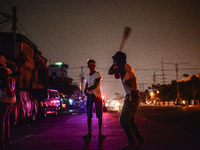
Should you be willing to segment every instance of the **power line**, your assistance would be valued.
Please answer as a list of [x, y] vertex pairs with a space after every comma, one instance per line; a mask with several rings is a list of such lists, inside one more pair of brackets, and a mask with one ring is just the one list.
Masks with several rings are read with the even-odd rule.
[[11, 25], [12, 22], [8, 22], [4, 23], [4, 24], [0, 29], [1, 30], [2, 30], [10, 25]]

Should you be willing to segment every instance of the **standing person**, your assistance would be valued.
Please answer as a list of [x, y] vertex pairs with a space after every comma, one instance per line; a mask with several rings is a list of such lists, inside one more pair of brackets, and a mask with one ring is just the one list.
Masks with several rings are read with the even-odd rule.
[[[120, 51], [119, 51], [112, 57], [113, 59], [113, 64], [110, 68], [108, 72], [109, 76], [114, 74], [116, 79], [117, 79], [121, 78], [122, 84], [124, 88], [126, 94], [125, 98], [124, 103], [120, 117], [120, 123], [127, 137], [128, 141], [128, 145], [122, 148], [122, 149], [126, 150], [131, 149], [141, 144], [144, 144], [145, 142], [144, 138], [142, 137], [140, 132], [135, 121], [135, 114], [137, 110], [139, 103], [139, 92], [137, 89], [137, 82], [135, 74], [133, 68], [129, 67], [131, 66], [126, 63], [126, 54]], [[134, 134], [137, 140], [138, 140], [136, 145], [136, 142], [135, 142], [133, 134]]]
[[13, 105], [16, 101], [15, 90], [15, 78], [11, 76], [12, 72], [9, 68], [6, 67], [6, 63], [5, 58], [1, 53], [0, 55], [0, 149], [5, 149], [10, 143], [10, 129], [9, 116], [12, 109]]
[[84, 92], [87, 97], [87, 104], [86, 102], [87, 108], [87, 116], [88, 134], [82, 137], [84, 138], [91, 137], [92, 135], [92, 119], [93, 115], [92, 113], [93, 103], [95, 103], [96, 113], [96, 117], [98, 118], [99, 132], [99, 138], [104, 139], [105, 139], [105, 137], [102, 133], [102, 97], [100, 87], [100, 82], [102, 78], [101, 74], [95, 70], [96, 66], [96, 62], [94, 60], [90, 59], [89, 59], [87, 63], [88, 67], [90, 71], [86, 76], [86, 83], [85, 87]]

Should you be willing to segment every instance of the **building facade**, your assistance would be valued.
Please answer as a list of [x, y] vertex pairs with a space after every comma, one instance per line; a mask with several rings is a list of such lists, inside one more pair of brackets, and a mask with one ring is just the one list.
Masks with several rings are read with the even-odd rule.
[[14, 65], [15, 69], [18, 73], [17, 77], [16, 78], [16, 89], [22, 90], [27, 89], [31, 89], [46, 88], [48, 85], [48, 78], [47, 63], [47, 59], [42, 56], [40, 51], [38, 50], [36, 45], [35, 45], [27, 38], [21, 34], [16, 34], [16, 49], [13, 48], [13, 35], [12, 33], [0, 32], [0, 49], [4, 54], [8, 63]]

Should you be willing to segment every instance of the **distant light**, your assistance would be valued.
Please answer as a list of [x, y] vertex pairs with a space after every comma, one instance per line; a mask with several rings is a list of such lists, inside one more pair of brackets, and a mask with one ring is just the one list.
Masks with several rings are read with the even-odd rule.
[[64, 64], [61, 62], [57, 62], [53, 64], [56, 65], [60, 67]]
[[182, 102], [184, 106], [186, 103], [187, 102], [183, 100]]
[[114, 101], [116, 100], [113, 100], [112, 105], [114, 107], [118, 107], [120, 105], [119, 102]]
[[119, 106], [119, 102], [115, 102], [115, 106]]
[[73, 100], [71, 99], [69, 99], [69, 104], [72, 105], [73, 104]]

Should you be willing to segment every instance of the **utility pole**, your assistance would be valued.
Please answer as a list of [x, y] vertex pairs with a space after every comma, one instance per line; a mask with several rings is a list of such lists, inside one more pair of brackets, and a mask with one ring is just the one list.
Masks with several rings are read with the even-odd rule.
[[[175, 64], [173, 63], [166, 63], [164, 64], [169, 64], [175, 65], [176, 79], [176, 81], [178, 82], [178, 65], [179, 65], [184, 64], [189, 64], [187, 63], [179, 63], [179, 64], [176, 62]], [[179, 86], [179, 84], [177, 83], [177, 97], [178, 99], [180, 97]]]
[[144, 93], [144, 84], [146, 83], [142, 83], [142, 88]]
[[13, 19], [12, 17], [13, 21], [13, 25], [12, 27], [13, 35], [13, 44], [14, 56], [17, 57], [17, 53], [16, 40], [16, 36], [17, 22], [17, 12], [16, 7], [13, 7], [13, 11], [12, 9], [13, 15]]
[[[13, 15], [12, 18], [12, 22], [13, 22], [12, 26], [13, 38], [12, 36], [13, 40], [12, 38], [13, 42], [13, 47], [14, 57], [17, 58], [18, 57], [17, 50], [17, 39], [16, 35], [17, 25], [17, 11], [16, 7], [13, 7], [12, 10]], [[17, 75], [16, 80], [16, 88], [18, 88], [19, 84], [19, 78]], [[19, 72], [20, 68], [19, 63], [17, 63], [17, 70], [16, 68], [17, 72]]]
[[83, 66], [81, 66], [81, 90], [83, 93], [83, 84], [84, 80], [83, 73]]
[[[153, 78], [154, 86], [156, 86], [156, 76], [163, 76], [161, 75], [156, 75], [156, 73], [154, 71]], [[155, 90], [155, 87], [154, 88]]]
[[175, 65], [176, 75], [176, 80], [178, 80], [178, 66], [177, 61]]
[[145, 83], [138, 83], [139, 87], [139, 90], [140, 88], [143, 93], [144, 91], [144, 87]]
[[164, 70], [163, 59], [162, 62], [162, 73], [163, 85], [165, 84], [164, 77]]
[[153, 80], [154, 86], [153, 91], [155, 91], [156, 81], [156, 76], [155, 71], [153, 75]]

